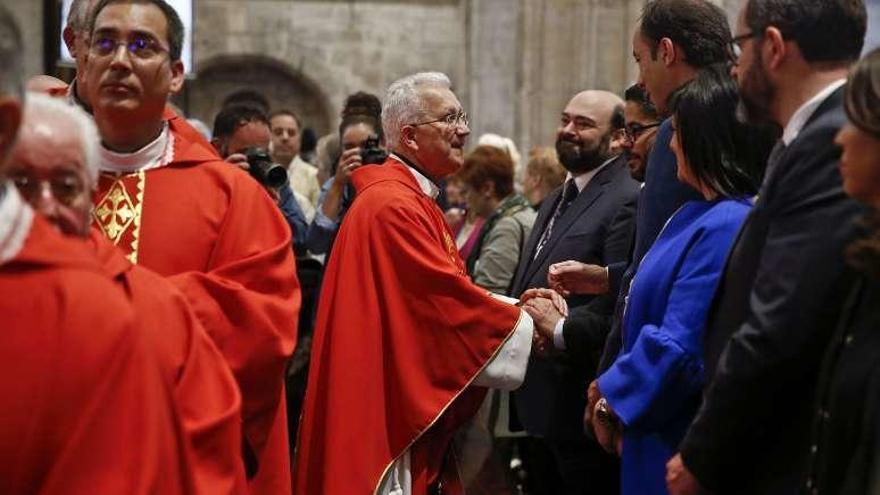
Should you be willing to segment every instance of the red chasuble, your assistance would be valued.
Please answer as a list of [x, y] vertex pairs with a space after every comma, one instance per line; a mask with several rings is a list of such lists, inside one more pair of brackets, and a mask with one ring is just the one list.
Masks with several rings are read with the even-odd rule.
[[[408, 169], [392, 158], [383, 165], [362, 167], [352, 175], [358, 194], [341, 227], [326, 272], [320, 301], [308, 384], [294, 468], [294, 493], [300, 495], [327, 494], [367, 494], [376, 492], [384, 475], [406, 449], [410, 449], [413, 492], [421, 494], [450, 465], [444, 463], [452, 433], [477, 411], [486, 389], [470, 385], [512, 334], [520, 316], [520, 309], [495, 300], [470, 281], [440, 210], [431, 198], [424, 194]], [[446, 493], [456, 493], [455, 485], [444, 475]]]
[[123, 293], [106, 278], [82, 241], [65, 239], [41, 217], [36, 217], [26, 242], [15, 258], [0, 266], [0, 367], [0, 391], [5, 403], [0, 412], [0, 493], [12, 495], [51, 494], [171, 494], [194, 493], [190, 477], [188, 452], [169, 386], [163, 379], [150, 341], [133, 329], [134, 314]]
[[93, 216], [94, 224], [132, 261], [166, 277], [179, 288], [232, 369], [241, 391], [244, 434], [244, 457], [250, 472], [259, 469], [249, 483], [251, 493], [288, 493], [290, 488], [290, 469], [283, 382], [285, 365], [295, 346], [300, 293], [296, 277], [290, 230], [278, 209], [260, 185], [239, 168], [218, 160], [213, 150], [186, 137], [188, 131], [180, 132], [182, 120], [175, 117], [168, 121], [173, 141], [173, 159], [165, 166], [123, 175], [101, 174]]
[[181, 416], [184, 430], [193, 452], [193, 475], [198, 493], [223, 495], [246, 493], [245, 473], [241, 457], [241, 398], [233, 376], [222, 356], [190, 309], [183, 295], [169, 282], [145, 268], [130, 263], [120, 251], [94, 229], [90, 241], [101, 265], [107, 273], [127, 295], [135, 310], [137, 328], [150, 338], [157, 351], [160, 365], [167, 382], [174, 385], [174, 398]]

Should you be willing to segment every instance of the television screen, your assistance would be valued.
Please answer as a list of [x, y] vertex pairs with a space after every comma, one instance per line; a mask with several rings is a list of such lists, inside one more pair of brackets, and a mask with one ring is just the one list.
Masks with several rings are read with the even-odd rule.
[[[185, 38], [181, 57], [185, 67], [187, 75], [193, 72], [192, 55], [193, 0], [166, 0], [177, 12], [180, 17], [185, 29]], [[76, 63], [71, 56], [61, 36], [59, 34], [60, 52], [60, 56], [59, 65], [72, 66]], [[62, 28], [66, 25], [72, 0], [62, 0], [61, 24]]]

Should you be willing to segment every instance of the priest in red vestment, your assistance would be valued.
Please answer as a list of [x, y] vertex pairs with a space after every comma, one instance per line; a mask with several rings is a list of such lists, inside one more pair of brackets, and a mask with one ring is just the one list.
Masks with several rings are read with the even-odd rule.
[[[121, 493], [132, 494], [194, 494], [189, 473], [189, 457], [169, 387], [158, 368], [152, 346], [141, 333], [133, 331], [132, 307], [101, 271], [81, 241], [67, 240], [24, 202], [12, 184], [0, 178], [0, 318], [3, 336], [0, 342], [0, 393], [5, 400], [0, 417], [0, 493], [13, 495]], [[11, 14], [0, 5], [0, 66], [5, 67], [0, 77], [0, 168], [5, 164], [21, 118], [21, 38]]]
[[168, 96], [183, 86], [183, 66], [180, 58], [182, 26], [176, 13], [162, 1], [101, 0], [95, 7], [86, 72], [88, 97], [102, 139], [100, 177], [93, 215], [94, 225], [133, 261], [167, 278], [179, 288], [232, 369], [242, 394], [243, 452], [251, 493], [287, 493], [290, 489], [290, 471], [283, 383], [285, 365], [294, 348], [300, 293], [296, 278], [290, 229], [264, 189], [245, 172], [219, 160], [213, 150], [192, 139], [178, 117], [163, 117]]
[[[246, 493], [244, 468], [241, 457], [241, 401], [238, 389], [229, 367], [190, 309], [183, 295], [168, 281], [145, 268], [133, 264], [96, 229], [90, 237], [90, 245], [104, 271], [127, 295], [135, 310], [137, 328], [155, 343], [160, 364], [168, 383], [174, 384], [174, 396], [183, 420], [184, 431], [193, 449], [193, 475], [198, 493], [215, 494]], [[8, 164], [0, 168], [0, 174], [12, 179], [31, 206], [53, 223], [65, 235], [84, 238], [89, 236], [92, 196], [98, 172], [98, 140], [96, 127], [86, 113], [75, 107], [41, 94], [29, 94], [21, 131]], [[51, 186], [48, 193], [37, 186], [47, 180]]]
[[465, 115], [445, 75], [424, 72], [401, 79], [390, 86], [383, 107], [383, 127], [393, 153], [384, 164], [361, 167], [351, 176], [358, 194], [338, 234], [326, 272], [319, 307], [310, 372], [294, 467], [294, 493], [298, 495], [327, 494], [456, 494], [462, 491], [449, 443], [457, 428], [476, 413], [489, 387], [512, 389], [521, 384], [531, 348], [532, 319], [517, 307], [497, 299], [471, 282], [436, 201], [437, 181], [455, 172], [462, 165], [462, 149], [469, 131]]

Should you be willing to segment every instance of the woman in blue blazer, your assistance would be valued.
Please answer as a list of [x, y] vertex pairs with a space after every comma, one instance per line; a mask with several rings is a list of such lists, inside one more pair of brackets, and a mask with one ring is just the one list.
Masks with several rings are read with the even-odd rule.
[[665, 465], [674, 453], [699, 404], [704, 377], [702, 357], [702, 338], [708, 311], [729, 251], [750, 209], [758, 178], [754, 172], [767, 156], [774, 136], [740, 123], [736, 120], [737, 88], [724, 67], [706, 69], [672, 98], [674, 132], [669, 145], [677, 158], [678, 178], [700, 192], [704, 199], [687, 202], [671, 217], [642, 261], [630, 288], [623, 319], [623, 349], [613, 365], [598, 378], [598, 387], [602, 396], [594, 409], [599, 440], [607, 439], [616, 428], [622, 432], [622, 494], [666, 494]]

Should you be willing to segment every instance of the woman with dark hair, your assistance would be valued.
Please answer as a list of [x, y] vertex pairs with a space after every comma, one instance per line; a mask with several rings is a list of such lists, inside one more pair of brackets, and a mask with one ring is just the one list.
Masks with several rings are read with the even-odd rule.
[[342, 218], [353, 199], [354, 192], [349, 183], [352, 172], [363, 165], [362, 154], [365, 145], [369, 139], [382, 150], [384, 146], [384, 136], [381, 121], [381, 102], [375, 95], [358, 91], [347, 98], [342, 113], [342, 118], [339, 128], [339, 135], [342, 152], [335, 168], [330, 172], [334, 175], [323, 185], [314, 221], [310, 225], [307, 243], [309, 250], [314, 254], [324, 254], [329, 252]]
[[508, 153], [496, 147], [483, 145], [476, 148], [467, 155], [457, 177], [464, 184], [464, 198], [468, 208], [485, 220], [479, 232], [474, 246], [466, 260], [468, 272], [476, 284], [492, 292], [506, 295], [513, 278], [522, 248], [530, 233], [536, 217], [536, 213], [525, 198], [514, 191], [514, 165]]
[[838, 132], [836, 143], [842, 147], [841, 168], [844, 189], [847, 194], [872, 208], [864, 221], [861, 235], [852, 242], [845, 253], [849, 264], [859, 275], [841, 316], [825, 358], [820, 377], [806, 487], [811, 493], [875, 495], [880, 492], [880, 308], [880, 190], [880, 49], [867, 54], [852, 70], [844, 97], [845, 107], [850, 123]]
[[623, 320], [623, 348], [613, 365], [597, 379], [601, 396], [593, 411], [597, 438], [606, 449], [622, 452], [622, 494], [666, 494], [665, 465], [673, 455], [699, 405], [704, 377], [702, 357], [702, 337], [709, 308], [729, 250], [751, 207], [750, 197], [756, 192], [757, 178], [750, 174], [767, 156], [774, 137], [738, 122], [736, 118], [738, 99], [737, 87], [723, 67], [702, 70], [693, 81], [678, 91], [670, 100], [674, 130], [670, 144], [677, 160], [679, 179], [701, 193], [703, 199], [686, 203], [672, 216], [642, 261], [630, 288]]

